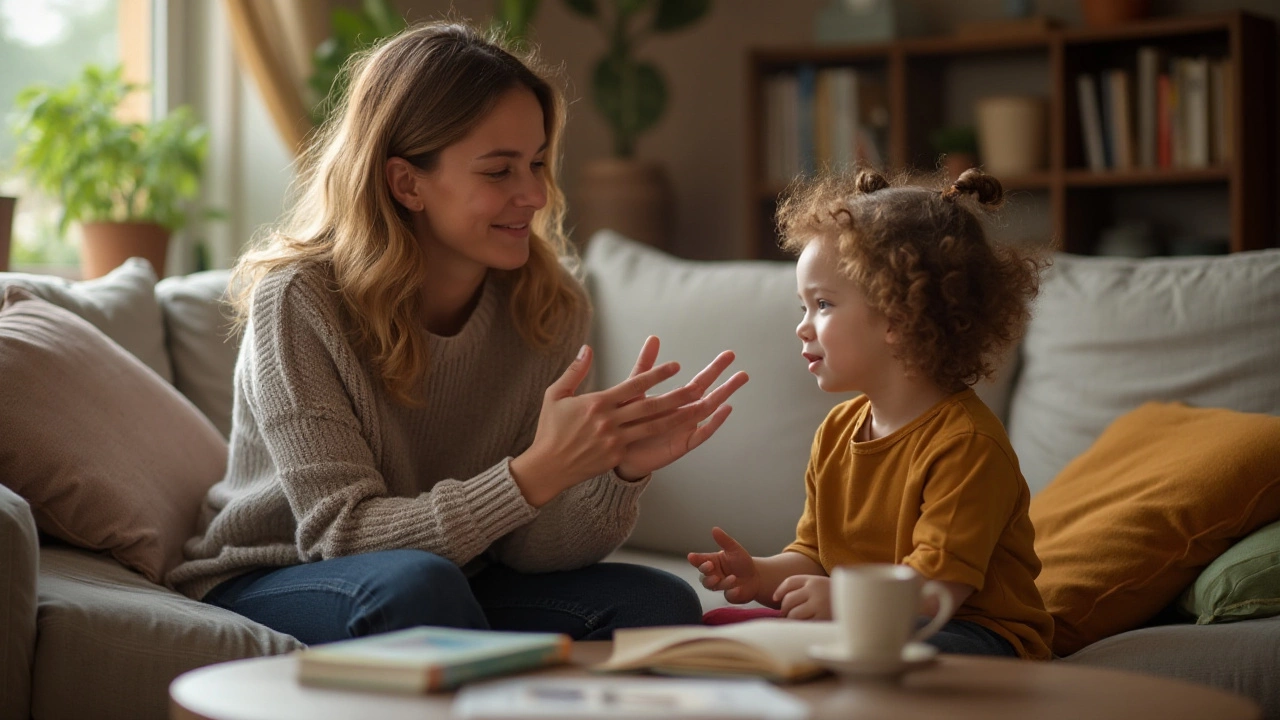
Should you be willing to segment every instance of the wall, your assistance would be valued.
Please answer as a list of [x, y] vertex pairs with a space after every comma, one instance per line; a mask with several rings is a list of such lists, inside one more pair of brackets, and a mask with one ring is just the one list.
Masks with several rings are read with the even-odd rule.
[[[812, 35], [812, 15], [829, 0], [714, 0], [711, 12], [696, 25], [677, 33], [650, 37], [638, 54], [660, 66], [666, 76], [671, 101], [659, 125], [639, 140], [638, 156], [665, 164], [677, 193], [676, 225], [669, 249], [691, 259], [736, 257], [744, 244], [747, 183], [745, 163], [745, 57], [751, 47], [807, 45]], [[211, 98], [208, 107], [222, 113], [236, 149], [221, 159], [230, 208], [235, 214], [215, 255], [218, 264], [225, 264], [259, 224], [272, 221], [278, 215], [290, 174], [288, 153], [281, 147], [251, 82], [236, 75], [223, 81], [221, 96], [235, 103], [233, 110]], [[599, 30], [569, 11], [562, 0], [543, 0], [533, 26], [545, 60], [563, 66], [571, 103], [565, 157], [564, 182], [571, 210], [582, 163], [611, 152], [610, 131], [591, 105], [588, 93], [591, 68], [606, 48]], [[1000, 18], [1003, 0], [972, 0], [963, 4], [945, 0], [915, 0], [928, 33], [947, 33], [961, 20]], [[396, 0], [397, 7], [413, 22], [453, 13], [454, 17], [487, 20], [493, 0]], [[1153, 0], [1153, 12], [1160, 15], [1209, 13], [1237, 8], [1280, 19], [1280, 3], [1270, 0], [1219, 2], [1212, 0]], [[1075, 26], [1081, 22], [1076, 0], [1038, 0], [1036, 10]], [[208, 2], [204, 14], [220, 14], [220, 3]], [[326, 0], [333, 4], [358, 5], [358, 0]]]

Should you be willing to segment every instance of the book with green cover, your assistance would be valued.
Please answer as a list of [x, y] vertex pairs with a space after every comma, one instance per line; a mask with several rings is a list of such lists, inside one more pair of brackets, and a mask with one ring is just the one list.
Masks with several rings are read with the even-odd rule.
[[569, 658], [572, 642], [570, 636], [553, 633], [524, 633], [432, 627], [416, 627], [382, 634], [314, 646], [298, 652], [298, 678], [301, 684], [332, 687], [411, 693], [423, 693], [454, 688], [470, 680], [564, 662]]

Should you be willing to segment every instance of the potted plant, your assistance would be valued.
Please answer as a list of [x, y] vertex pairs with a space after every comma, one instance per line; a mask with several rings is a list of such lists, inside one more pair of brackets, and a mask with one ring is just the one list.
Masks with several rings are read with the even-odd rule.
[[[314, 50], [312, 58], [312, 73], [308, 80], [309, 87], [320, 100], [311, 112], [313, 123], [319, 126], [339, 105], [349, 79], [342, 70], [352, 54], [370, 47], [386, 38], [397, 34], [407, 27], [407, 22], [395, 9], [390, 0], [362, 0], [359, 9], [340, 7], [334, 9], [330, 16], [331, 35], [323, 40]], [[531, 20], [536, 13], [540, 0], [494, 0], [490, 30], [511, 47], [521, 49], [525, 47]]]
[[661, 246], [669, 231], [671, 189], [662, 166], [636, 160], [636, 140], [658, 122], [665, 110], [669, 98], [663, 75], [656, 65], [639, 59], [636, 54], [643, 41], [655, 34], [671, 32], [687, 27], [705, 15], [711, 0], [565, 0], [570, 10], [595, 24], [609, 43], [605, 54], [593, 67], [590, 86], [593, 104], [609, 125], [613, 135], [613, 157], [587, 163], [583, 168], [577, 208], [578, 230], [587, 238], [594, 230], [609, 226], [635, 239]]
[[950, 126], [936, 129], [929, 136], [930, 144], [948, 179], [953, 181], [966, 170], [976, 166], [978, 145], [975, 129], [971, 126]]
[[99, 277], [134, 255], [148, 259], [158, 275], [163, 275], [170, 233], [182, 228], [188, 220], [187, 202], [198, 195], [208, 144], [208, 131], [196, 122], [188, 108], [178, 108], [156, 122], [144, 123], [122, 120], [117, 111], [125, 97], [139, 86], [124, 81], [122, 67], [108, 70], [89, 65], [79, 79], [63, 87], [31, 86], [21, 91], [15, 100], [17, 145], [14, 158], [14, 168], [28, 176], [33, 187], [61, 200], [63, 207], [58, 227], [62, 233], [75, 221], [84, 229], [81, 250], [82, 273], [85, 278]]
[[309, 86], [321, 100], [312, 110], [312, 120], [317, 126], [338, 106], [345, 93], [348, 78], [341, 71], [351, 55], [401, 31], [407, 27], [405, 19], [397, 13], [389, 0], [363, 0], [360, 9], [355, 10], [343, 7], [335, 8], [330, 15], [331, 34], [315, 48], [312, 59], [313, 71], [308, 80]]

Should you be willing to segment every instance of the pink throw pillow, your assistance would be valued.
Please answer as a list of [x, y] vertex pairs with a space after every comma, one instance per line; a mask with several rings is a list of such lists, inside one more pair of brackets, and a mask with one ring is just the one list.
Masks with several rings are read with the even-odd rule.
[[198, 514], [206, 492], [225, 473], [227, 446], [218, 431], [174, 388], [88, 322], [17, 287], [9, 287], [0, 306], [0, 475], [0, 481], [28, 501], [41, 531], [83, 548], [108, 551], [115, 559], [157, 583], [182, 559], [181, 547], [195, 531]]

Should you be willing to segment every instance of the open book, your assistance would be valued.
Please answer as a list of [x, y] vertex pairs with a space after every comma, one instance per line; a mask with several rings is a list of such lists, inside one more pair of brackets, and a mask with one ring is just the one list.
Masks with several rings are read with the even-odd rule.
[[824, 669], [807, 655], [810, 646], [830, 642], [836, 631], [833, 622], [759, 619], [735, 624], [718, 626], [668, 627], [617, 630], [614, 635], [614, 649], [610, 658], [594, 669], [605, 671], [647, 670], [662, 674], [685, 675], [755, 675], [778, 681], [802, 680], [822, 673]]

